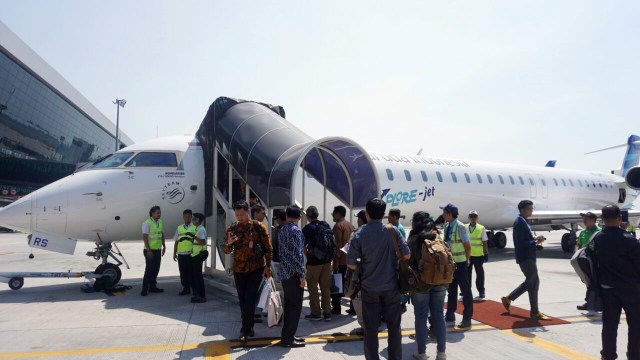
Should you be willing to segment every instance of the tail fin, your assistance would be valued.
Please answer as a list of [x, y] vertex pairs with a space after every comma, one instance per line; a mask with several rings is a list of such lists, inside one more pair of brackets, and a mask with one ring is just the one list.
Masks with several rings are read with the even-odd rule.
[[627, 151], [623, 160], [622, 167], [614, 172], [617, 174], [624, 177], [629, 170], [630, 169], [640, 164], [640, 136], [635, 135], [631, 135], [628, 139], [627, 143], [614, 146], [585, 153], [585, 155], [594, 153], [618, 148], [627, 146]]
[[550, 160], [546, 163], [545, 167], [555, 167], [555, 166], [557, 162], [556, 160]]

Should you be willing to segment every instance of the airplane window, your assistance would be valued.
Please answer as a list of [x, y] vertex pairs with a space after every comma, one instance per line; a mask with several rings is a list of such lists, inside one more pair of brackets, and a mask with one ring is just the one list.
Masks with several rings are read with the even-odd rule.
[[534, 186], [535, 184], [532, 178], [529, 178], [529, 182], [531, 186]]
[[127, 152], [125, 153], [115, 153], [95, 162], [92, 166], [92, 168], [110, 168], [117, 167], [121, 165], [128, 159], [132, 156], [133, 152]]
[[451, 172], [451, 176], [454, 183], [457, 183], [457, 177], [455, 173]]
[[470, 177], [468, 173], [465, 173], [464, 175], [467, 182], [467, 183], [471, 183], [471, 181]]
[[569, 183], [572, 188], [574, 185], [573, 181], [570, 179], [569, 178]]
[[404, 170], [405, 177], [407, 181], [411, 181], [411, 175], [409, 171], [408, 170]]
[[518, 176], [519, 180], [521, 184], [522, 185], [524, 185], [525, 184], [522, 176]]
[[421, 171], [422, 178], [425, 183], [426, 181], [427, 183], [428, 179], [427, 175], [425, 171]]
[[602, 184], [603, 183], [599, 182], [599, 187], [602, 188]]
[[393, 181], [394, 179], [394, 177], [392, 171], [390, 169], [386, 169], [387, 176], [390, 181]]
[[501, 184], [504, 184], [504, 180], [502, 176], [503, 175], [498, 175], [499, 180]]
[[579, 179], [578, 178], [578, 183], [580, 187], [583, 187], [583, 184], [581, 180]]
[[595, 189], [596, 185], [595, 181], [592, 181], [592, 184]]
[[482, 184], [483, 180], [482, 182], [482, 176], [481, 178], [480, 174], [476, 174], [476, 175], [478, 182], [478, 183]]
[[125, 165], [128, 167], [177, 167], [176, 155], [174, 153], [152, 152], [140, 152], [131, 160]]
[[559, 186], [558, 182], [556, 178], [553, 178], [553, 180], [555, 184], [555, 186]]
[[566, 186], [566, 181], [563, 179], [561, 179], [561, 180], [563, 184], [563, 186]]
[[515, 184], [514, 178], [510, 175], [509, 176], [510, 182], [512, 185], [516, 185]]
[[439, 182], [443, 182], [443, 180], [442, 176], [440, 172], [436, 172], [436, 176], [437, 176]]
[[487, 174], [487, 177], [489, 184], [493, 184], [493, 180], [491, 176], [492, 175]]
[[585, 180], [585, 185], [586, 187], [590, 187], [588, 180]]
[[540, 178], [540, 180], [543, 186], [547, 186], [546, 181], [542, 178]]

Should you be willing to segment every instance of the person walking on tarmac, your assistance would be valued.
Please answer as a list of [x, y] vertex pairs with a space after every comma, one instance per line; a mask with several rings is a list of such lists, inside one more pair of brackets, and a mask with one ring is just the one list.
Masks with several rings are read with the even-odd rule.
[[456, 267], [454, 274], [452, 283], [448, 286], [448, 295], [447, 310], [445, 320], [455, 322], [455, 312], [457, 308], [458, 286], [462, 294], [464, 308], [462, 322], [458, 324], [458, 328], [465, 329], [471, 327], [471, 319], [473, 315], [473, 302], [468, 270], [470, 261], [471, 247], [468, 233], [466, 228], [462, 222], [458, 220], [459, 209], [454, 205], [450, 203], [442, 207], [444, 219], [448, 224], [445, 230], [445, 241], [449, 244]]
[[476, 274], [476, 287], [479, 293], [478, 299], [485, 299], [485, 277], [483, 264], [488, 261], [488, 238], [485, 227], [477, 222], [478, 218], [478, 213], [474, 210], [468, 214], [469, 224], [465, 225], [465, 226], [469, 235], [471, 247], [470, 265], [468, 269], [469, 279], [469, 283], [472, 284], [472, 274], [475, 267]]
[[173, 260], [178, 262], [181, 283], [182, 289], [179, 293], [179, 295], [187, 295], [191, 293], [191, 280], [192, 276], [191, 271], [191, 257], [193, 244], [196, 228], [192, 223], [192, 212], [189, 208], [183, 211], [183, 216], [184, 224], [179, 225], [174, 236], [174, 245]]
[[141, 296], [146, 296], [150, 293], [159, 293], [165, 291], [157, 287], [157, 277], [160, 269], [161, 261], [161, 257], [165, 255], [166, 249], [164, 231], [164, 221], [160, 219], [161, 215], [161, 210], [159, 206], [153, 206], [149, 212], [149, 217], [146, 221], [142, 223], [142, 230], [144, 243], [145, 269]]
[[[585, 227], [580, 233], [576, 245], [578, 249], [579, 249], [589, 245], [589, 248], [593, 250], [593, 243], [589, 244], [593, 238], [600, 230], [596, 223], [597, 217], [594, 213], [590, 212], [585, 213], [580, 214], [583, 220]], [[585, 304], [577, 306], [577, 310], [588, 310], [587, 300], [591, 290], [588, 286], [587, 290], [587, 294], [585, 298]]]
[[202, 268], [203, 264], [206, 259], [203, 252], [206, 248], [207, 234], [206, 230], [203, 224], [204, 220], [204, 215], [200, 213], [195, 213], [193, 216], [192, 225], [196, 227], [191, 256], [191, 267], [193, 295], [191, 299], [191, 303], [202, 303], [206, 302], [204, 283]]

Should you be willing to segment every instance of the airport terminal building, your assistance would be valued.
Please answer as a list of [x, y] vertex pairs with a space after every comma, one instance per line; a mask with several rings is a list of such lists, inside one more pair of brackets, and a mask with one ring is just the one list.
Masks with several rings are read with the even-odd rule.
[[[0, 206], [27, 194], [41, 187], [72, 173], [81, 164], [94, 161], [113, 152], [115, 148], [115, 125], [8, 28], [0, 21]], [[120, 131], [121, 146], [132, 145], [132, 140]]]

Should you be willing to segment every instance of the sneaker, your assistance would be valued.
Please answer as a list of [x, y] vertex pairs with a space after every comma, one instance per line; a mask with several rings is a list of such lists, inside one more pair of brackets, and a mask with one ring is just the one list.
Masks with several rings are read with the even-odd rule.
[[485, 297], [485, 293], [480, 293], [478, 297], [480, 299], [485, 299], [486, 295]]
[[531, 314], [531, 318], [533, 319], [540, 320], [551, 320], [551, 318], [543, 313], [538, 311], [537, 313], [533, 314]]
[[587, 310], [587, 304], [585, 303], [586, 304], [576, 306], [577, 310], [579, 310], [583, 311]]
[[305, 316], [305, 319], [312, 321], [318, 321], [322, 320], [322, 317], [314, 314], [310, 314]]
[[461, 329], [470, 329], [471, 327], [471, 321], [469, 320], [464, 320], [456, 326], [458, 327], [456, 328]]
[[502, 297], [501, 300], [504, 307], [507, 312], [511, 311], [510, 310], [510, 307], [511, 301], [508, 297]]
[[325, 314], [323, 315], [324, 321], [331, 321], [331, 314]]
[[455, 317], [454, 313], [449, 313], [448, 311], [445, 316], [445, 321], [448, 322], [455, 322]]
[[447, 357], [445, 352], [437, 352], [436, 360], [446, 360]]
[[420, 360], [424, 360], [428, 359], [428, 356], [424, 353], [414, 352], [413, 355], [413, 359]]

